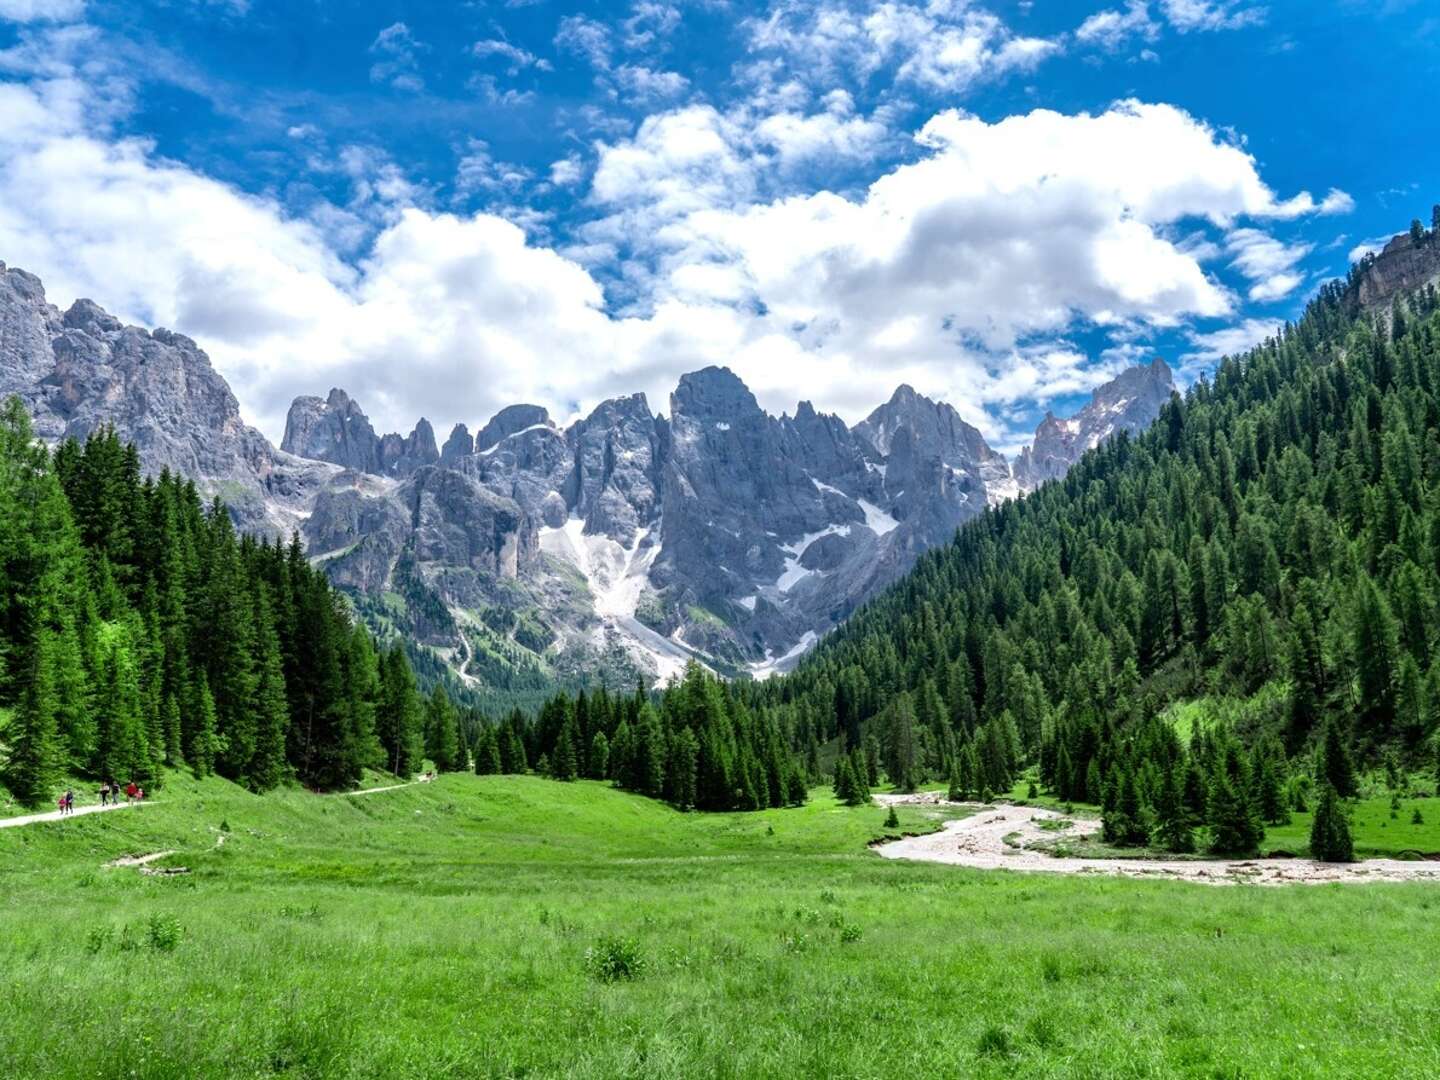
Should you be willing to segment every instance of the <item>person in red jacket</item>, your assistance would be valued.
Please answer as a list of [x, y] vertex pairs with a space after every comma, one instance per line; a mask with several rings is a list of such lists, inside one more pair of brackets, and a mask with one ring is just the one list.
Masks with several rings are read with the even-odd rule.
[[127, 803], [136, 799], [139, 790], [133, 779], [125, 788]]

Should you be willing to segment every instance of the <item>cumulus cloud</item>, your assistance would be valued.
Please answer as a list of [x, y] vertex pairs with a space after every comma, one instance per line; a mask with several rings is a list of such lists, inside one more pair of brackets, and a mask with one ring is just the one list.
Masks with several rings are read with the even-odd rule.
[[553, 69], [550, 62], [528, 51], [502, 39], [488, 39], [476, 42], [471, 48], [472, 55], [479, 59], [497, 58], [504, 62], [507, 74], [513, 76], [530, 67], [540, 71], [549, 71]]
[[1182, 357], [1181, 368], [1182, 375], [1192, 377], [1213, 366], [1224, 357], [1239, 355], [1279, 334], [1284, 324], [1274, 319], [1248, 318], [1237, 324], [1209, 332], [1189, 331], [1186, 336], [1193, 349]]
[[[804, 398], [856, 420], [902, 381], [950, 401], [999, 444], [1007, 444], [1007, 409], [1090, 386], [1114, 369], [1116, 355], [1092, 362], [1070, 342], [1077, 331], [1108, 327], [1131, 337], [1198, 317], [1232, 318], [1236, 299], [1204, 269], [1214, 251], [1192, 237], [1198, 229], [1237, 231], [1324, 207], [1304, 192], [1284, 199], [1269, 188], [1243, 148], [1172, 106], [1125, 102], [1094, 116], [1038, 111], [992, 123], [949, 110], [922, 126], [909, 159], [850, 196], [820, 190], [776, 195], [762, 189], [766, 161], [865, 142], [849, 97], [830, 93], [815, 111], [726, 113], [689, 104], [646, 119], [633, 136], [600, 144], [586, 199], [595, 220], [563, 252], [536, 240], [537, 217], [504, 205], [492, 213], [448, 214], [379, 152], [354, 146], [332, 155], [356, 191], [351, 205], [298, 219], [269, 198], [254, 197], [160, 156], [150, 143], [116, 136], [106, 124], [115, 107], [62, 63], [29, 84], [0, 83], [0, 256], [42, 275], [58, 303], [87, 294], [131, 321], [179, 328], [206, 346], [251, 416], [275, 437], [291, 397], [345, 385], [384, 428], [407, 430], [421, 413], [442, 428], [460, 419], [474, 426], [503, 404], [533, 399], [560, 412], [640, 389], [662, 410], [678, 374], [709, 363], [729, 364], [777, 412]], [[457, 185], [504, 202], [533, 180], [472, 142], [461, 149]], [[619, 306], [581, 257], [619, 265], [634, 296]], [[551, 170], [551, 183], [581, 183], [580, 162], [562, 158]], [[336, 245], [337, 215], [364, 237], [354, 254]]]

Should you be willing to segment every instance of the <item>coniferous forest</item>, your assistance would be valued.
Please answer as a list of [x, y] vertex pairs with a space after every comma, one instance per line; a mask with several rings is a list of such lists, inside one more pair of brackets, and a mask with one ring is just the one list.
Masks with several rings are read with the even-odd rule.
[[[751, 690], [753, 710], [790, 732], [812, 775], [820, 775], [822, 748], [837, 739], [844, 758], [834, 776], [874, 783], [884, 776], [903, 789], [936, 779], [964, 798], [1009, 791], [1022, 769], [1034, 764], [1046, 789], [1062, 799], [1103, 804], [1109, 841], [1190, 850], [1202, 824], [1214, 852], [1248, 852], [1293, 807], [1354, 794], [1356, 764], [1435, 770], [1440, 691], [1436, 606], [1440, 591], [1440, 315], [1433, 286], [1375, 315], [1359, 310], [1356, 285], [1363, 266], [1323, 289], [1297, 324], [1173, 398], [1152, 428], [1138, 438], [1119, 436], [1088, 454], [1064, 479], [986, 513], [960, 530], [952, 544], [924, 555], [913, 572], [827, 637], [794, 674]], [[1172, 705], [1214, 695], [1244, 705], [1236, 723], [1199, 725], [1183, 740], [1163, 714]]]
[[262, 791], [291, 778], [317, 789], [351, 787], [368, 765], [404, 773], [420, 766], [422, 719], [407, 661], [398, 647], [381, 655], [322, 575], [311, 568], [297, 542], [284, 545], [237, 535], [222, 504], [203, 506], [193, 485], [170, 474], [142, 479], [137, 453], [108, 430], [62, 444], [52, 453], [33, 439], [29, 418], [17, 398], [0, 415], [0, 706], [9, 708], [7, 785], [22, 802], [40, 802], [64, 773], [158, 787], [164, 766], [187, 766], [201, 776], [212, 772]]

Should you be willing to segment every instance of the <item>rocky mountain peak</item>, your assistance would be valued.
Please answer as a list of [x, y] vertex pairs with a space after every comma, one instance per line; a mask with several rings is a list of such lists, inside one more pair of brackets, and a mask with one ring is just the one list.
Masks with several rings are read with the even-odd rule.
[[551, 424], [548, 411], [541, 406], [529, 404], [516, 404], [501, 409], [477, 434], [475, 440], [475, 452], [481, 452], [489, 449], [511, 435], [535, 426]]
[[756, 415], [762, 412], [756, 399], [744, 382], [727, 367], [712, 366], [683, 375], [671, 397], [672, 418], [678, 414], [699, 420], [737, 418]]

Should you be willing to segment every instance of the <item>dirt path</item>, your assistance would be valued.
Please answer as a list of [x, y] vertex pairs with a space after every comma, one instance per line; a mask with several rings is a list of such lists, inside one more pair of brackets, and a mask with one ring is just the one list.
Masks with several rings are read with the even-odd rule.
[[58, 821], [85, 815], [122, 809], [130, 805], [143, 805], [139, 803], [131, 804], [122, 803], [105, 805], [95, 804], [76, 806], [72, 813], [62, 815], [59, 810], [14, 817], [0, 818], [0, 828], [14, 827], [48, 821]]
[[407, 787], [432, 782], [423, 774], [418, 774], [412, 781], [366, 789], [328, 793], [332, 797], [364, 795], [396, 790]]
[[122, 856], [104, 864], [104, 868], [142, 867], [176, 853], [176, 849], [170, 849], [137, 856]]
[[[1099, 831], [1099, 821], [1071, 817], [1049, 810], [1024, 806], [965, 804], [977, 810], [971, 817], [947, 822], [939, 832], [878, 845], [874, 850], [884, 858], [929, 861], [975, 868], [1176, 879], [1215, 885], [1248, 883], [1267, 885], [1371, 882], [1440, 881], [1440, 863], [1374, 859], [1348, 864], [1326, 864], [1307, 859], [1142, 859], [1058, 857], [1028, 847], [1036, 841], [1086, 837]], [[933, 792], [911, 796], [875, 796], [881, 804], [948, 805]], [[1047, 831], [1036, 823], [1047, 820], [1071, 820], [1074, 825], [1062, 831]]]

